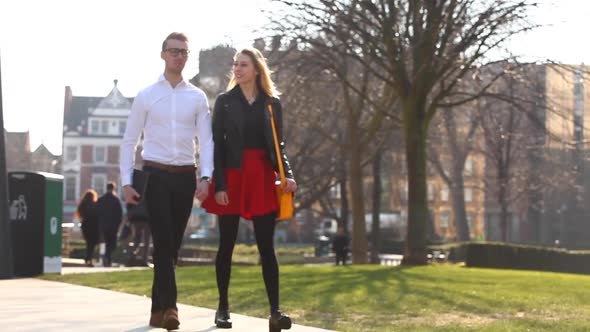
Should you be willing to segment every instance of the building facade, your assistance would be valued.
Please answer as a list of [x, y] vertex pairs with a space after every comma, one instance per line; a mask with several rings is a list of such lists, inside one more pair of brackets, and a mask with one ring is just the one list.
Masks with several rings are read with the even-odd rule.
[[[511, 157], [511, 167], [502, 170], [491, 157], [487, 159], [486, 176], [486, 191], [492, 193], [486, 201], [486, 237], [491, 240], [502, 240], [501, 227], [502, 209], [507, 216], [507, 241], [573, 248], [589, 248], [590, 227], [586, 224], [590, 217], [588, 209], [590, 187], [588, 173], [588, 160], [589, 142], [587, 138], [590, 127], [590, 92], [586, 87], [589, 82], [587, 66], [576, 66], [545, 64], [529, 64], [512, 71], [510, 81], [496, 84], [495, 93], [514, 96], [522, 102], [518, 109], [507, 103], [491, 101], [496, 107], [490, 110], [495, 114], [504, 114], [494, 119], [506, 128], [503, 137], [511, 137], [513, 141], [510, 149], [502, 152]], [[496, 199], [502, 185], [506, 188], [508, 202], [502, 204]], [[511, 177], [503, 185], [496, 177], [503, 173]], [[494, 147], [492, 142], [485, 148], [490, 152]]]
[[65, 89], [63, 144], [64, 208], [64, 221], [71, 221], [79, 198], [86, 189], [95, 189], [99, 195], [105, 193], [108, 180], [119, 183], [119, 149], [126, 126], [126, 121], [131, 109], [132, 99], [124, 96], [117, 87], [117, 80], [115, 80], [113, 88], [106, 97], [92, 97], [74, 96], [69, 85]]

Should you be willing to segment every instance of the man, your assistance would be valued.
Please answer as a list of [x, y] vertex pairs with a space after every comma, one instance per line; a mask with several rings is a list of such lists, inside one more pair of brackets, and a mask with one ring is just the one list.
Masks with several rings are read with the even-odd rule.
[[[142, 154], [143, 168], [147, 175], [145, 195], [153, 243], [154, 279], [152, 289], [152, 303], [150, 321], [151, 326], [174, 330], [180, 326], [176, 304], [177, 294], [175, 275], [175, 265], [188, 219], [191, 213], [194, 195], [201, 201], [207, 197], [209, 182], [213, 167], [213, 145], [211, 129], [211, 121], [207, 99], [204, 92], [183, 79], [182, 72], [189, 54], [188, 40], [183, 33], [172, 33], [163, 41], [161, 55], [165, 63], [165, 69], [158, 81], [139, 92], [133, 103], [121, 147], [121, 175], [124, 188], [125, 202], [136, 205], [141, 195], [131, 186], [135, 152], [139, 138], [142, 132], [144, 137]], [[195, 171], [195, 133], [198, 138], [200, 162], [200, 178], [197, 182]]]
[[116, 192], [116, 184], [113, 182], [108, 182], [106, 189], [108, 191], [98, 199], [96, 208], [98, 219], [99, 230], [105, 244], [105, 252], [102, 258], [103, 266], [108, 267], [112, 266], [111, 258], [112, 252], [116, 249], [118, 229], [122, 221], [122, 208], [120, 200]]
[[336, 265], [342, 264], [342, 265], [346, 265], [348, 253], [349, 240], [347, 235], [345, 233], [343, 227], [338, 227], [337, 232], [333, 238], [332, 248], [335, 254]]

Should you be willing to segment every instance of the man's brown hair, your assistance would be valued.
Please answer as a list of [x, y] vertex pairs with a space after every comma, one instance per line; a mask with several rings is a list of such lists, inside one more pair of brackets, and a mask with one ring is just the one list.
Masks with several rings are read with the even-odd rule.
[[168, 40], [177, 40], [185, 42], [188, 42], [188, 40], [187, 36], [183, 33], [178, 32], [174, 32], [170, 34], [169, 34], [163, 42], [162, 45], [162, 51], [165, 51], [166, 49], [166, 45]]

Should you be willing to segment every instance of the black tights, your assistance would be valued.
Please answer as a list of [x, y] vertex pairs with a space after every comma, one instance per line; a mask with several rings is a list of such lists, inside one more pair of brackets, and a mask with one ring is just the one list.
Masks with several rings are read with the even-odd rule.
[[[278, 265], [274, 248], [275, 212], [262, 216], [257, 216], [253, 217], [253, 222], [257, 245], [262, 265], [263, 277], [270, 306], [271, 312], [279, 310], [279, 278]], [[220, 236], [219, 247], [216, 258], [216, 272], [219, 295], [219, 309], [229, 309], [228, 296], [228, 290], [231, 272], [231, 265], [233, 250], [237, 235], [239, 223], [240, 215], [221, 215], [219, 218], [219, 226]]]

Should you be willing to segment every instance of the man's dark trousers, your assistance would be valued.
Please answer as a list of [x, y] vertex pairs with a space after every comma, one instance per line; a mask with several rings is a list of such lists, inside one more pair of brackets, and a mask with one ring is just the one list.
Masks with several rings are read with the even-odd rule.
[[176, 308], [177, 292], [175, 276], [175, 266], [185, 229], [192, 210], [194, 193], [196, 188], [196, 172], [173, 173], [150, 167], [144, 166], [143, 170], [149, 173], [145, 195], [153, 241], [153, 247], [154, 277], [152, 289], [152, 312], [169, 309]]

